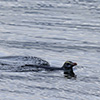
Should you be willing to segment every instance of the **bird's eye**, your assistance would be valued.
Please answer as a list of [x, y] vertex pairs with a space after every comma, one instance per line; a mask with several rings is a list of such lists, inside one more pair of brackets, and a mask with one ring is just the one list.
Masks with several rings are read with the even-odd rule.
[[70, 63], [67, 63], [67, 65], [70, 65]]

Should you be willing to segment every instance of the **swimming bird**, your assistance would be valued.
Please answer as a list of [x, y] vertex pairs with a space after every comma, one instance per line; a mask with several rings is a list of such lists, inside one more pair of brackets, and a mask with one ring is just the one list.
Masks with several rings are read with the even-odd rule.
[[76, 76], [73, 70], [73, 67], [77, 65], [78, 64], [71, 61], [66, 61], [63, 66], [62, 68], [64, 72], [64, 76], [69, 78], [74, 77], [76, 78]]
[[6, 69], [6, 68], [10, 70], [20, 71], [24, 72], [22, 71], [38, 71], [36, 72], [44, 70], [49, 71], [51, 71], [62, 70], [64, 74], [64, 76], [69, 78], [76, 77], [76, 76], [73, 70], [73, 67], [77, 65], [78, 64], [71, 61], [66, 61], [63, 65], [62, 67], [58, 67], [50, 66], [50, 65], [47, 61], [37, 57], [29, 56], [9, 56], [5, 57], [0, 57], [0, 65], [3, 67], [0, 67], [2, 70], [3, 68]]
[[[77, 65], [78, 64], [71, 61], [66, 61], [61, 68], [59, 67], [52, 67], [48, 64], [50, 63], [44, 63], [40, 65], [24, 64], [26, 65], [20, 67], [28, 67], [26, 66], [34, 67], [38, 69], [41, 69], [41, 68], [46, 70], [49, 71], [63, 70], [64, 76], [68, 78], [72, 78], [72, 77], [76, 78], [76, 76], [73, 70], [73, 67]], [[38, 71], [39, 71], [40, 70], [38, 70]]]

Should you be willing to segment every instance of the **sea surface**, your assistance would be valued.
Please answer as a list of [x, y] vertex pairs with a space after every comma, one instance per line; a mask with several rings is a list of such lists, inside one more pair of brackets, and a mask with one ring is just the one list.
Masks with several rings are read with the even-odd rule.
[[[0, 100], [100, 100], [100, 0], [0, 0]], [[36, 72], [26, 69], [29, 71], [21, 70], [23, 71], [18, 70], [20, 65], [29, 64], [34, 64], [34, 57], [38, 57], [49, 62], [50, 66], [62, 67], [63, 63], [68, 60], [75, 62], [78, 64], [74, 69], [75, 74], [77, 75], [77, 79], [69, 79], [65, 78], [62, 71], [53, 71], [55, 72], [43, 71]]]

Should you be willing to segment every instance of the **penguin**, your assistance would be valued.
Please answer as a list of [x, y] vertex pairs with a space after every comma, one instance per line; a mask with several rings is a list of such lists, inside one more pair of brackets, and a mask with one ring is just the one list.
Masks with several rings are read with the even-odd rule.
[[[73, 67], [77, 65], [78, 64], [71, 61], [66, 61], [63, 65], [62, 67], [54, 67], [49, 65], [51, 64], [47, 63], [39, 65], [26, 64], [23, 66], [20, 67], [28, 67], [26, 66], [30, 67], [28, 66], [33, 67], [34, 67], [38, 69], [44, 69], [47, 71], [53, 71], [62, 70], [64, 74], [64, 76], [68, 78], [72, 78], [72, 77], [76, 78], [76, 76], [73, 70]], [[40, 70], [38, 70], [38, 71], [39, 71]]]

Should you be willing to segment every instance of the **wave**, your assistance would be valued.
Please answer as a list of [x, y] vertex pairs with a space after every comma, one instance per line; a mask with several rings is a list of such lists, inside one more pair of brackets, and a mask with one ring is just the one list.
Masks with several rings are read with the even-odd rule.
[[[0, 43], [0, 45], [5, 46], [10, 48], [14, 48], [27, 49], [34, 49], [38, 50], [36, 49], [48, 50], [56, 52], [66, 52], [70, 50], [78, 51], [76, 50], [80, 51], [93, 52], [93, 51], [96, 52], [100, 52], [100, 48], [98, 44], [94, 43], [87, 42], [81, 41], [83, 42], [78, 45], [77, 46], [77, 41], [73, 40], [67, 40], [69, 43], [70, 41], [73, 42], [71, 41], [76, 42], [70, 45], [68, 42], [68, 44], [66, 43], [62, 44], [64, 43], [56, 42], [44, 42], [40, 41], [32, 42], [25, 42], [13, 41], [9, 41], [1, 40]], [[64, 38], [58, 38], [55, 40], [62, 40], [60, 39], [64, 40]], [[54, 38], [48, 38], [52, 40], [52, 39], [56, 39]], [[37, 38], [41, 38], [43, 37], [39, 37]]]
[[[0, 57], [0, 70], [4, 70], [15, 71], [20, 71], [24, 72], [29, 71], [40, 71], [41, 69], [42, 68], [32, 67], [35, 66], [50, 66], [50, 64], [46, 61], [42, 59], [37, 57], [27, 56], [7, 56], [5, 57]], [[24, 66], [26, 65], [34, 65], [32, 66]]]

